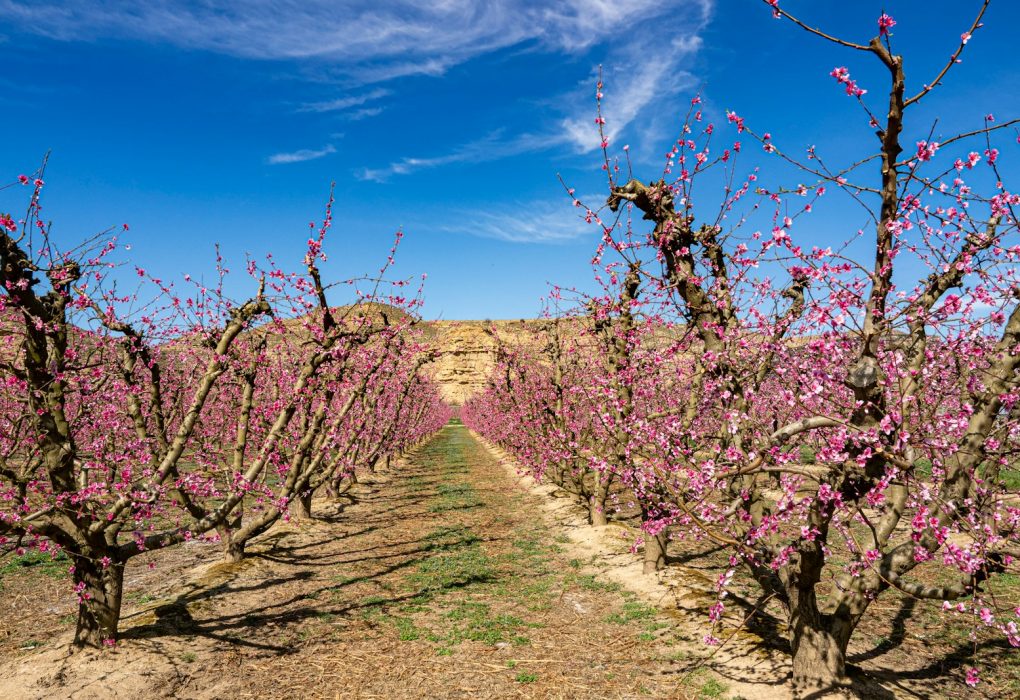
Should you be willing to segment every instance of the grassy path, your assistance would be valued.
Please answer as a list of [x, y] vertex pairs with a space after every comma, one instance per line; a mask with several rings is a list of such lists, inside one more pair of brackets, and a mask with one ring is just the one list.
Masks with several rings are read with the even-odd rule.
[[[542, 522], [534, 497], [515, 489], [505, 470], [463, 427], [452, 423], [392, 472], [388, 481], [344, 515], [368, 530], [349, 538], [318, 578], [333, 577], [334, 583], [316, 592], [321, 614], [299, 626], [300, 649], [288, 658], [268, 663], [245, 684], [257, 693], [284, 694], [297, 690], [295, 671], [314, 664], [316, 677], [306, 697], [575, 698], [676, 697], [678, 658], [672, 658], [673, 624], [616, 586], [581, 572], [585, 563], [572, 558]], [[724, 689], [706, 678], [694, 678], [683, 689], [691, 696], [722, 697]]]
[[4, 579], [8, 587], [45, 587], [48, 608], [5, 631], [0, 697], [39, 698], [284, 698], [614, 698], [727, 697], [726, 689], [706, 675], [693, 675], [678, 689], [689, 660], [682, 628], [618, 586], [588, 572], [588, 562], [571, 557], [566, 539], [545, 526], [541, 498], [522, 490], [495, 457], [456, 422], [409, 455], [355, 487], [356, 502], [342, 507], [316, 500], [314, 521], [279, 525], [251, 548], [251, 557], [238, 565], [219, 564], [216, 545], [197, 544], [158, 554], [154, 570], [140, 565], [128, 574], [122, 640], [114, 652], [66, 655], [74, 605], [63, 584], [25, 568], [26, 580]]

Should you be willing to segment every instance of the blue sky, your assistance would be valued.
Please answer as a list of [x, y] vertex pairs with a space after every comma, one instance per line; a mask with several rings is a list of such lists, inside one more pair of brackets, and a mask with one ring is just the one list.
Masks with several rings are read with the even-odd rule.
[[[834, 164], [871, 152], [875, 141], [858, 111], [828, 73], [845, 64], [881, 110], [882, 73], [873, 57], [840, 50], [773, 18], [757, 0], [562, 0], [556, 3], [443, 0], [435, 2], [252, 0], [243, 3], [99, 0], [80, 2], [0, 0], [0, 81], [4, 182], [33, 169], [50, 149], [45, 212], [67, 242], [126, 221], [135, 262], [166, 278], [211, 271], [215, 242], [238, 268], [246, 253], [299, 258], [309, 221], [320, 218], [330, 180], [337, 181], [337, 203], [327, 273], [340, 278], [379, 267], [397, 227], [405, 231], [397, 274], [428, 273], [426, 318], [512, 318], [536, 315], [550, 282], [587, 288], [591, 283], [590, 258], [599, 234], [579, 220], [556, 175], [594, 200], [605, 189], [594, 127], [593, 87], [597, 66], [604, 65], [607, 125], [615, 147], [627, 143], [641, 179], [656, 178], [690, 96], [699, 89], [717, 123], [730, 108], [790, 149], [814, 145]], [[988, 111], [1003, 119], [1020, 115], [1020, 76], [1014, 38], [1020, 7], [1009, 0], [996, 0], [943, 91], [924, 103], [911, 138], [924, 138], [936, 115], [938, 134], [976, 127]], [[893, 46], [905, 55], [908, 79], [918, 88], [947, 60], [980, 3], [976, 0], [885, 0], [883, 8], [897, 19]], [[874, 34], [882, 3], [782, 0], [782, 6], [818, 25], [865, 43]], [[851, 209], [835, 204], [814, 217], [812, 235], [823, 245], [846, 238]], [[7, 190], [0, 209], [22, 207]]]

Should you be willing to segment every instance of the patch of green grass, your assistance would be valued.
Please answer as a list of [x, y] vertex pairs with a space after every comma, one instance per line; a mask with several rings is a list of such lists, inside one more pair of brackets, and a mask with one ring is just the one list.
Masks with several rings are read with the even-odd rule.
[[512, 542], [512, 546], [525, 556], [529, 557], [548, 556], [548, 547], [541, 544], [537, 539], [529, 538], [516, 539]]
[[531, 683], [535, 682], [538, 678], [537, 674], [532, 672], [520, 671], [515, 677], [515, 681], [521, 683]]
[[918, 478], [927, 479], [931, 477], [932, 473], [932, 461], [926, 458], [920, 458], [915, 461], [913, 465], [915, 474]]
[[999, 477], [1005, 488], [1011, 491], [1020, 491], [1020, 470], [1014, 470], [1004, 469], [1000, 471]]
[[407, 577], [408, 583], [420, 589], [422, 594], [442, 593], [476, 583], [491, 581], [495, 576], [493, 561], [478, 545], [470, 545], [445, 555], [432, 557], [418, 565], [416, 572]]
[[656, 608], [637, 601], [624, 602], [622, 612], [611, 614], [605, 618], [606, 622], [614, 624], [618, 624], [622, 625], [632, 621], [647, 620], [654, 617], [656, 613]]
[[688, 675], [684, 681], [684, 686], [694, 691], [696, 697], [700, 700], [709, 700], [717, 698], [722, 698], [728, 690], [727, 686], [712, 676], [707, 669], [701, 668]]
[[51, 578], [59, 579], [64, 577], [68, 574], [69, 558], [62, 552], [53, 557], [49, 553], [30, 551], [23, 554], [10, 556], [0, 567], [0, 580], [5, 576], [21, 572], [27, 569], [40, 573]]
[[196, 661], [197, 655], [193, 652], [188, 651], [180, 654], [181, 660], [186, 663], [192, 663]]
[[699, 691], [701, 697], [706, 698], [720, 698], [727, 692], [727, 686], [716, 679], [712, 678], [705, 682], [701, 687]]
[[616, 592], [621, 588], [618, 584], [611, 582], [604, 582], [599, 580], [593, 575], [588, 574], [584, 575], [570, 574], [565, 581], [565, 585], [575, 584], [583, 590], [591, 592]]
[[471, 545], [480, 542], [481, 538], [471, 531], [469, 527], [462, 525], [456, 525], [436, 528], [424, 536], [425, 549], [432, 551], [445, 551]]
[[401, 641], [411, 641], [419, 639], [420, 632], [411, 618], [405, 617], [393, 617], [392, 620], [398, 631], [398, 636]]
[[385, 605], [389, 602], [388, 598], [381, 596], [369, 596], [362, 600], [360, 614], [362, 618], [367, 620], [384, 614], [383, 609]]
[[429, 507], [429, 511], [435, 513], [469, 509], [484, 506], [484, 502], [478, 498], [473, 487], [466, 483], [460, 482], [458, 483], [442, 483], [438, 485], [434, 503]]
[[519, 633], [525, 629], [535, 627], [536, 623], [527, 623], [518, 617], [506, 614], [492, 616], [489, 604], [471, 601], [458, 601], [452, 609], [442, 616], [450, 625], [443, 639], [446, 646], [453, 646], [467, 640], [482, 642], [491, 646], [506, 641], [516, 645], [529, 644], [529, 639]]

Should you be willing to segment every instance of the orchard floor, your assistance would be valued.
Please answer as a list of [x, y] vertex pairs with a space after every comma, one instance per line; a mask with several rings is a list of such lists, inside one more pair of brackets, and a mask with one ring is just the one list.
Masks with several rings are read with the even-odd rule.
[[[663, 577], [641, 577], [624, 528], [596, 533], [581, 525], [571, 505], [521, 481], [498, 455], [457, 424], [450, 425], [407, 457], [355, 487], [356, 500], [344, 507], [317, 500], [315, 521], [281, 524], [252, 546], [250, 558], [239, 564], [219, 564], [215, 545], [195, 544], [154, 555], [155, 568], [134, 561], [127, 575], [122, 639], [114, 650], [68, 654], [75, 605], [65, 581], [48, 575], [44, 565], [2, 570], [0, 608], [0, 698], [424, 698], [790, 698], [783, 655], [742, 632], [703, 665], [701, 611], [710, 602], [708, 577], [680, 585]], [[864, 677], [858, 690], [866, 697], [940, 697], [960, 694], [960, 685], [879, 683]]]

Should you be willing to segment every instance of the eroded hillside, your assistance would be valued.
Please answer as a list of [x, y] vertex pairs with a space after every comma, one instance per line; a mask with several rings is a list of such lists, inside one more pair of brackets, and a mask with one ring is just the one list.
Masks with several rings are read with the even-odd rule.
[[453, 405], [461, 405], [474, 394], [484, 388], [495, 363], [496, 341], [491, 333], [496, 333], [501, 340], [511, 345], [527, 343], [534, 337], [533, 333], [542, 322], [535, 320], [513, 321], [434, 321], [426, 323], [431, 341], [439, 354], [435, 362], [430, 365], [431, 376], [439, 383], [444, 400]]

